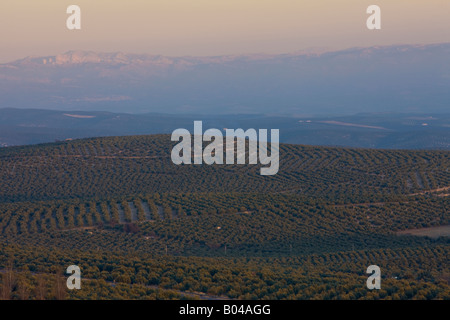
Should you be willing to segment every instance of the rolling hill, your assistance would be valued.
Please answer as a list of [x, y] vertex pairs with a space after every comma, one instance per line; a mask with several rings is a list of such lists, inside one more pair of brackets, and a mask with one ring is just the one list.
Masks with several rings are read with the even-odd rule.
[[[376, 150], [281, 144], [280, 149], [280, 170], [276, 176], [259, 176], [258, 165], [176, 166], [170, 160], [171, 141], [168, 135], [95, 138], [0, 149], [0, 268], [9, 274], [14, 270], [19, 283], [26, 283], [31, 289], [30, 295], [38, 295], [39, 280], [48, 284], [47, 298], [93, 299], [98, 298], [171, 298], [190, 297], [201, 292], [214, 298], [247, 299], [448, 299], [450, 292], [448, 259], [450, 244], [448, 235], [428, 237], [403, 234], [405, 230], [449, 226], [450, 154], [446, 151]], [[59, 295], [51, 293], [56, 284], [54, 275], [70, 264], [80, 265], [85, 280], [82, 290]], [[382, 290], [370, 291], [365, 287], [367, 265], [380, 265], [383, 278]], [[1, 289], [11, 297], [20, 295], [20, 285], [7, 291], [3, 275]], [[113, 291], [111, 283], [119, 288]]]

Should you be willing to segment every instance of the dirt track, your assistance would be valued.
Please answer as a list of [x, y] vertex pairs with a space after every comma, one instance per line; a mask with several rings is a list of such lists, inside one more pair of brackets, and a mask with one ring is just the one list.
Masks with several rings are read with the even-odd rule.
[[424, 228], [416, 229], [403, 230], [396, 233], [398, 235], [406, 235], [423, 236], [427, 236], [431, 238], [438, 238], [442, 236], [446, 237], [450, 236], [450, 225], [445, 225], [447, 226], [440, 226]]

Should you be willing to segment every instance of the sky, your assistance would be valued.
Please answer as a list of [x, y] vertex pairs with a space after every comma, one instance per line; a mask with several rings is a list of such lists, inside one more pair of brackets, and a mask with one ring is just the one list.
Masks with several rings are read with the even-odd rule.
[[[244, 0], [70, 0], [0, 0], [0, 64], [29, 56], [53, 55], [71, 50], [90, 50], [108, 52], [146, 53], [173, 56], [198, 56], [261, 53], [277, 54], [313, 49], [337, 50], [346, 48], [398, 44], [422, 44], [450, 42], [450, 0]], [[373, 3], [381, 7], [381, 30], [367, 30], [366, 21], [369, 16], [366, 12], [367, 7]], [[81, 8], [81, 30], [68, 30], [66, 26], [67, 7], [74, 4]]]

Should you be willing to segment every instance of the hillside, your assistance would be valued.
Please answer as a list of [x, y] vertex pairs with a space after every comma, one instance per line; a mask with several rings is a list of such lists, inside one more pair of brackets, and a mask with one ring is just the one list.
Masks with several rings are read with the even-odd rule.
[[27, 201], [74, 198], [101, 198], [130, 194], [164, 192], [198, 192], [275, 193], [290, 193], [345, 202], [400, 196], [425, 190], [450, 186], [450, 175], [448, 171], [450, 160], [449, 151], [401, 151], [320, 147], [283, 144], [280, 148], [280, 169], [277, 175], [270, 177], [259, 176], [257, 165], [190, 166], [176, 166], [171, 162], [170, 153], [175, 143], [170, 141], [170, 135], [95, 138], [48, 144], [0, 149], [0, 179], [5, 187], [0, 189], [0, 201]]
[[[33, 288], [38, 288], [39, 274], [46, 276], [52, 289], [52, 273], [59, 273], [66, 265], [79, 264], [86, 279], [90, 279], [80, 291], [67, 293], [67, 298], [146, 298], [192, 296], [192, 292], [202, 292], [215, 297], [257, 299], [446, 299], [450, 297], [448, 257], [450, 245], [448, 234], [432, 237], [399, 235], [399, 231], [449, 225], [450, 152], [446, 151], [371, 150], [282, 144], [280, 148], [280, 170], [276, 176], [260, 176], [257, 165], [175, 166], [170, 159], [171, 142], [169, 135], [153, 135], [83, 139], [47, 144], [0, 149], [0, 270], [22, 270], [16, 277]], [[365, 269], [373, 263], [382, 268], [383, 289], [373, 293], [365, 288]], [[108, 283], [115, 281], [120, 287], [120, 292], [112, 290]], [[21, 293], [12, 289], [10, 295]]]

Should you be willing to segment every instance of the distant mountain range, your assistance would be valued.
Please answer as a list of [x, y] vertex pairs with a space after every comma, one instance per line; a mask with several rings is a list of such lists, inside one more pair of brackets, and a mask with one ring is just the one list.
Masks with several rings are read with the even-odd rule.
[[139, 114], [116, 113], [100, 111], [96, 112], [78, 111], [61, 111], [30, 109], [0, 109], [0, 146], [23, 145], [90, 137], [169, 133], [178, 128], [186, 128], [193, 133], [193, 121], [203, 120], [203, 129], [214, 128], [222, 129], [229, 128], [253, 128], [280, 129], [280, 142], [298, 144], [376, 148], [417, 149], [435, 149], [450, 150], [450, 114], [430, 114], [364, 113], [346, 116], [286, 116], [262, 114], [212, 115], [178, 115], [151, 113]]
[[53, 56], [41, 57], [31, 57], [0, 65], [0, 108], [28, 108], [60, 110], [105, 111], [124, 113], [143, 113], [154, 112], [176, 114], [260, 114], [265, 113], [290, 114], [353, 114], [363, 112], [440, 113], [449, 112], [450, 90], [450, 43], [431, 45], [409, 45], [349, 49], [335, 52], [300, 53], [276, 55], [242, 55], [207, 57], [170, 57], [151, 55], [73, 51]]

